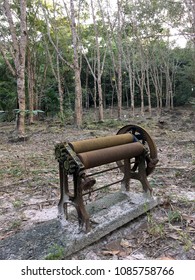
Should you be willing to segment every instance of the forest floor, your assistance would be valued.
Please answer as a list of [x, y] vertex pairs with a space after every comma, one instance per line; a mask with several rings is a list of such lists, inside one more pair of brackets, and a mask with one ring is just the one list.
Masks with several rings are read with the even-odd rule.
[[[176, 108], [172, 111], [166, 111], [158, 118], [154, 110], [152, 118], [145, 111], [145, 117], [141, 117], [138, 110], [134, 120], [128, 117], [128, 111], [123, 110], [123, 121], [116, 121], [114, 111], [111, 117], [109, 109], [105, 113], [105, 121], [100, 124], [92, 121], [92, 113], [86, 114], [83, 128], [79, 130], [69, 124], [63, 125], [57, 120], [46, 119], [27, 127], [27, 132], [30, 136], [29, 141], [17, 142], [11, 141], [15, 123], [0, 123], [0, 239], [3, 239], [23, 229], [27, 229], [36, 224], [55, 218], [57, 214], [57, 206], [60, 194], [59, 189], [58, 166], [54, 154], [54, 147], [56, 143], [116, 134], [121, 127], [128, 124], [137, 124], [143, 126], [151, 134], [157, 145], [159, 162], [155, 170], [149, 177], [149, 181], [154, 191], [154, 195], [161, 198], [162, 203], [147, 213], [111, 233], [95, 243], [69, 257], [69, 259], [153, 259], [162, 258], [195, 260], [195, 109], [186, 107], [187, 108]], [[105, 175], [98, 179], [98, 184], [109, 182], [111, 177]], [[131, 190], [141, 191], [141, 187], [132, 181]]]

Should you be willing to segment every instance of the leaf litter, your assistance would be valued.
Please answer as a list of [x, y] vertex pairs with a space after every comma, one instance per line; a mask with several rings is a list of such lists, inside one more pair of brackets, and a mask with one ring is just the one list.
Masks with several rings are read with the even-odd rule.
[[[159, 160], [158, 166], [149, 178], [150, 183], [154, 190], [154, 195], [162, 198], [162, 204], [149, 212], [101, 239], [100, 241], [72, 255], [70, 259], [160, 259], [195, 259], [195, 140], [195, 114], [192, 110], [176, 108], [173, 112], [169, 111], [162, 113], [164, 122], [159, 125], [159, 116], [151, 118], [147, 115], [143, 118], [137, 115], [134, 121], [124, 120], [124, 124], [133, 123], [143, 126], [149, 131], [157, 144]], [[86, 127], [80, 131], [70, 126], [64, 127], [54, 123], [46, 122], [36, 124], [28, 128], [30, 136], [29, 140], [22, 143], [10, 143], [9, 138], [14, 128], [14, 123], [1, 123], [0, 156], [1, 160], [0, 167], [0, 238], [3, 239], [23, 229], [27, 229], [36, 224], [55, 218], [57, 214], [57, 207], [59, 196], [58, 166], [54, 156], [54, 147], [56, 143], [116, 134], [120, 126], [103, 128], [101, 125]], [[109, 182], [109, 178], [105, 176], [98, 178], [98, 184]], [[132, 181], [131, 190], [140, 191], [140, 186]], [[188, 120], [187, 127], [184, 120]], [[97, 199], [96, 195], [90, 199]], [[176, 118], [178, 113], [180, 119]], [[189, 123], [189, 115], [191, 120]]]

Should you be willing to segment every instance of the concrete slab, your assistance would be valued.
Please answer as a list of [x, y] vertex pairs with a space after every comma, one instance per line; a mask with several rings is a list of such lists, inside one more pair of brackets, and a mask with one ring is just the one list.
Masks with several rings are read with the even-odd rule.
[[156, 206], [160, 203], [157, 198], [152, 198], [144, 193], [117, 192], [116, 193], [110, 194], [88, 205], [87, 208], [90, 214], [92, 223], [92, 230], [88, 233], [81, 231], [78, 227], [78, 222], [74, 219], [59, 221], [57, 218], [53, 220], [45, 222], [25, 231], [22, 231], [12, 236], [0, 241], [0, 259], [45, 259], [46, 257], [53, 258], [60, 252], [65, 258], [72, 254], [97, 241], [104, 236], [122, 226]]

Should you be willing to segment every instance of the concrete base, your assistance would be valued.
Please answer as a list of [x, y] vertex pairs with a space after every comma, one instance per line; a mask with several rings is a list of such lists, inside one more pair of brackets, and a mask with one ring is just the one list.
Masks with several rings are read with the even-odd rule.
[[120, 227], [146, 212], [154, 207], [159, 203], [157, 199], [142, 193], [137, 194], [124, 192], [119, 192], [107, 195], [101, 199], [88, 205], [87, 209], [90, 214], [92, 223], [92, 228], [89, 233], [85, 233], [78, 228], [78, 222], [75, 220], [65, 221], [67, 220], [60, 221], [56, 219], [40, 224], [29, 230], [23, 231], [5, 239], [0, 241], [0, 259], [36, 259], [55, 258], [55, 255], [60, 253], [65, 258], [72, 254], [93, 243], [109, 233]]

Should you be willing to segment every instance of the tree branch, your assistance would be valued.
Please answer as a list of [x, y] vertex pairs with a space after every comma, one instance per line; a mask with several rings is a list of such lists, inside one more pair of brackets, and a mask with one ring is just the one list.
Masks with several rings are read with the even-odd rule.
[[13, 43], [14, 53], [14, 61], [16, 69], [17, 69], [18, 65], [19, 55], [19, 46], [18, 41], [14, 24], [11, 12], [11, 8], [10, 5], [9, 0], [4, 0], [4, 6], [5, 14], [7, 18], [9, 25], [11, 35]]
[[65, 59], [64, 58], [61, 54], [59, 50], [54, 42], [51, 37], [49, 25], [48, 21], [48, 17], [46, 13], [46, 9], [43, 7], [42, 7], [46, 22], [47, 32], [48, 37], [50, 42], [54, 48], [56, 52], [62, 61], [73, 70], [74, 68], [75, 67], [71, 64]]
[[14, 77], [16, 76], [16, 71], [15, 70], [10, 63], [6, 55], [6, 53], [5, 53], [2, 45], [0, 41], [0, 51], [4, 59], [6, 64], [8, 67], [8, 68]]

